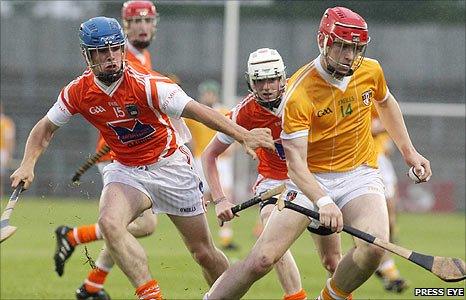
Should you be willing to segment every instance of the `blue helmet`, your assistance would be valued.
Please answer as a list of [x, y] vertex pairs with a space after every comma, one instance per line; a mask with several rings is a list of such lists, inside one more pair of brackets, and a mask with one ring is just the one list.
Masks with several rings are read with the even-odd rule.
[[121, 67], [118, 71], [110, 73], [100, 72], [95, 68], [101, 64], [93, 62], [90, 51], [102, 49], [107, 49], [110, 47], [120, 46], [123, 53], [126, 40], [122, 28], [116, 19], [101, 16], [99, 17], [92, 18], [81, 24], [79, 31], [80, 44], [84, 55], [88, 64], [99, 79], [107, 83], [113, 82], [117, 80], [121, 77], [123, 70], [123, 58], [121, 62], [122, 63]]

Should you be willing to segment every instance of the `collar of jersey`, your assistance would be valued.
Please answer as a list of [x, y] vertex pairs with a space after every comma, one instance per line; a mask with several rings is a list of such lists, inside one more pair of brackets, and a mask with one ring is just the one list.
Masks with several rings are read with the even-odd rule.
[[[115, 91], [116, 91], [123, 80], [124, 74], [118, 80], [114, 82], [109, 86], [105, 85], [104, 83], [97, 79], [98, 78], [94, 76], [94, 81], [98, 88], [104, 92], [106, 94], [111, 97], [112, 97]], [[123, 66], [123, 68], [126, 68], [126, 66]]]
[[321, 55], [319, 55], [315, 60], [314, 62], [317, 70], [320, 75], [325, 81], [334, 86], [343, 92], [346, 90], [349, 83], [352, 77], [353, 76], [346, 76], [341, 79], [343, 80], [339, 80], [332, 76], [327, 72], [324, 69], [321, 63]]

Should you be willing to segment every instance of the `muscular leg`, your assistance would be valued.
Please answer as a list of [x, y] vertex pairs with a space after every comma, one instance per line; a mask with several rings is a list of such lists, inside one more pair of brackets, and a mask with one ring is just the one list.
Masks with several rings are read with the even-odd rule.
[[[355, 247], [346, 254], [339, 263], [333, 278], [335, 285], [343, 291], [349, 293], [353, 291], [363, 284], [372, 274], [378, 267], [385, 251], [377, 246], [364, 242], [358, 239], [354, 239]], [[377, 194], [366, 194], [356, 198], [344, 206], [342, 209], [345, 224], [352, 226], [387, 241], [389, 237], [388, 220], [388, 214], [384, 197]]]
[[[286, 295], [290, 295], [294, 294], [298, 292], [302, 289], [302, 285], [298, 268], [290, 250], [287, 250], [283, 256], [278, 260], [274, 266], [276, 272], [281, 285]], [[275, 205], [265, 205], [261, 211], [261, 218], [262, 224], [266, 224]]]
[[100, 202], [100, 210], [98, 223], [104, 237], [107, 248], [110, 252], [112, 257], [120, 268], [130, 280], [134, 287], [138, 287], [151, 280], [147, 262], [147, 258], [143, 248], [132, 234], [128, 230], [128, 225], [139, 215], [145, 210], [151, 207], [151, 201], [147, 196], [138, 190], [130, 186], [120, 183], [109, 183], [103, 190]]
[[253, 283], [262, 277], [270, 271], [275, 263], [282, 257], [292, 244], [302, 233], [310, 223], [310, 220], [302, 214], [289, 210], [278, 211], [275, 207], [265, 227], [263, 232], [247, 257], [243, 260], [231, 266], [214, 284], [208, 293], [208, 297], [212, 299], [239, 299], [246, 293]]
[[[157, 219], [150, 209], [143, 211], [141, 216], [138, 217], [132, 222], [127, 226], [128, 231], [136, 238], [144, 237], [152, 234], [154, 231], [157, 224]], [[111, 256], [105, 244], [96, 261], [97, 265], [103, 267], [108, 270], [113, 267], [114, 261]]]
[[169, 215], [171, 221], [175, 224], [181, 235], [186, 246], [192, 255], [195, 261], [201, 266], [204, 277], [209, 285], [212, 285], [215, 281], [228, 267], [228, 260], [224, 254], [214, 246], [211, 234], [207, 222], [205, 214], [188, 217]]

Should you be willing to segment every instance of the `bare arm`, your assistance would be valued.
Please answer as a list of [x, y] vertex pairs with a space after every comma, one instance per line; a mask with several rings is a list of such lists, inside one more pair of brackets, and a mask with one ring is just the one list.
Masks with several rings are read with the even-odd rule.
[[214, 137], [204, 151], [201, 157], [204, 175], [209, 186], [213, 201], [215, 205], [216, 214], [219, 219], [225, 222], [231, 220], [234, 216], [230, 208], [235, 205], [226, 196], [221, 185], [217, 165], [216, 163], [219, 156], [229, 148], [231, 144], [226, 144], [219, 141], [217, 137]]
[[203, 171], [204, 169], [204, 175], [209, 186], [213, 201], [214, 200], [219, 199], [225, 196], [220, 182], [218, 170], [217, 165], [217, 160], [219, 156], [223, 153], [229, 148], [230, 144], [225, 144], [221, 142], [215, 137], [214, 137], [209, 144], [205, 149], [201, 156]]
[[[395, 98], [390, 94], [387, 100], [381, 103], [374, 102], [383, 126], [387, 131], [401, 153], [407, 164], [414, 167], [422, 181], [427, 181], [432, 174], [429, 161], [417, 152], [410, 138], [399, 106]], [[421, 166], [425, 169], [424, 174], [420, 174]]]
[[288, 174], [290, 178], [304, 194], [309, 199], [319, 208], [321, 223], [328, 227], [330, 227], [335, 231], [341, 231], [343, 226], [343, 220], [341, 212], [334, 202], [327, 196], [325, 192], [320, 186], [315, 178], [308, 168], [307, 159], [307, 136], [286, 140], [282, 138], [282, 144], [284, 148], [288, 170]]
[[243, 145], [248, 153], [256, 159], [256, 153], [252, 150], [262, 147], [272, 150], [276, 150], [275, 149], [270, 129], [266, 128], [260, 128], [249, 131], [235, 123], [218, 112], [204, 105], [198, 103], [194, 101], [190, 101], [185, 107], [181, 116], [188, 118], [193, 119], [204, 124], [210, 128], [224, 133], [230, 136]]
[[27, 140], [24, 155], [20, 167], [9, 177], [12, 181], [11, 187], [15, 188], [18, 185], [20, 181], [25, 181], [25, 188], [28, 188], [34, 178], [34, 168], [38, 159], [48, 146], [52, 138], [54, 133], [59, 127], [53, 124], [47, 117], [43, 117], [34, 127], [31, 131]]

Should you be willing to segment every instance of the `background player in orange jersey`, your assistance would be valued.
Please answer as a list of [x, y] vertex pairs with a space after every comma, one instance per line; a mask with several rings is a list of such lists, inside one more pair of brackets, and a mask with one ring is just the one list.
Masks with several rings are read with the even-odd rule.
[[[273, 152], [258, 149], [258, 176], [254, 189], [256, 195], [283, 183], [287, 185], [288, 190], [285, 195], [290, 201], [294, 197], [293, 201], [310, 201], [303, 197], [302, 193], [298, 193], [294, 185], [288, 177], [284, 151], [280, 141], [281, 125], [281, 120], [278, 109], [281, 104], [286, 82], [285, 66], [280, 55], [275, 49], [261, 48], [250, 54], [246, 73], [249, 87], [251, 93], [231, 111], [230, 116], [234, 122], [248, 129], [266, 127], [271, 129], [277, 151]], [[223, 221], [230, 221], [233, 217], [231, 210], [233, 204], [229, 197], [224, 193], [219, 178], [220, 173], [216, 166], [216, 159], [222, 153], [234, 142], [232, 138], [219, 132], [203, 153], [202, 158], [207, 181], [211, 189], [218, 218]], [[278, 278], [285, 293], [284, 299], [306, 299], [306, 292], [302, 288], [300, 274], [290, 250], [286, 250], [282, 257], [277, 257], [275, 261], [261, 261], [271, 268], [274, 263]], [[340, 248], [340, 240], [338, 234], [324, 235], [312, 234], [324, 266], [329, 272], [333, 273], [341, 257]], [[261, 204], [260, 217], [264, 226], [273, 210], [277, 199], [272, 199]], [[248, 262], [242, 261], [228, 270], [239, 276], [241, 268]], [[318, 223], [314, 222], [313, 226], [309, 230], [314, 233], [321, 233], [316, 230]], [[228, 294], [226, 298], [234, 298], [242, 296], [237, 294]], [[249, 279], [251, 274], [247, 273], [245, 277]], [[216, 293], [211, 299], [217, 299]], [[259, 237], [259, 242], [263, 238]]]
[[[128, 41], [126, 49], [126, 59], [128, 63], [143, 67], [149, 70], [152, 69], [151, 55], [147, 48], [155, 37], [158, 14], [155, 6], [151, 1], [141, 0], [135, 1], [128, 1], [123, 4], [121, 12], [123, 23], [124, 32], [126, 33]], [[72, 228], [67, 226], [59, 226], [55, 231], [57, 243], [57, 248], [54, 257], [55, 269], [59, 276], [63, 276], [65, 263], [72, 254], [76, 245], [92, 242], [103, 238], [97, 223], [94, 224], [84, 225]], [[91, 270], [81, 287], [77, 289], [76, 293], [77, 299], [87, 299], [91, 297], [98, 299], [107, 299], [109, 297], [103, 287], [106, 278], [113, 266], [114, 262], [109, 253], [104, 247], [96, 260], [96, 268]], [[157, 222], [157, 217], [148, 209], [132, 222], [129, 228], [130, 232], [136, 237], [142, 237], [150, 235], [154, 232]], [[96, 165], [100, 173], [103, 175], [103, 169], [112, 162], [112, 152], [110, 152], [100, 158]], [[99, 132], [96, 153], [105, 147], [106, 143], [101, 134]]]
[[[397, 193], [397, 177], [389, 156], [393, 150], [393, 142], [383, 126], [378, 116], [375, 106], [372, 107], [372, 117], [371, 132], [374, 140], [375, 150], [377, 154], [377, 161], [379, 169], [385, 188], [385, 196], [387, 203], [387, 207], [389, 219], [390, 242], [394, 241], [397, 233], [396, 222], [396, 216], [397, 210], [396, 206], [398, 198]], [[387, 252], [382, 259], [380, 266], [375, 273], [382, 281], [385, 289], [389, 291], [400, 293], [407, 289], [408, 285], [405, 279], [402, 278], [393, 258], [391, 254]]]
[[70, 120], [72, 116], [79, 113], [101, 132], [114, 154], [114, 161], [104, 169], [104, 187], [101, 195], [98, 224], [111, 256], [136, 289], [135, 293], [139, 299], [161, 299], [161, 289], [150, 273], [144, 249], [127, 228], [141, 213], [150, 208], [156, 213], [166, 213], [175, 225], [196, 262], [200, 265], [203, 274], [208, 284], [212, 284], [229, 265], [223, 253], [214, 246], [205, 215], [199, 179], [192, 165], [192, 155], [184, 145], [190, 138], [188, 130], [177, 129], [174, 123], [182, 117], [193, 118], [233, 137], [241, 143], [250, 155], [256, 156], [253, 150], [259, 147], [275, 150], [269, 129], [246, 130], [214, 110], [198, 103], [184, 93], [182, 89], [166, 77], [152, 71], [135, 68], [124, 63], [126, 38], [121, 27], [114, 18], [96, 17], [82, 23], [79, 32], [81, 48], [88, 67], [83, 73], [62, 89], [55, 104], [30, 132], [20, 167], [10, 176], [14, 189], [23, 180], [26, 190], [33, 181], [35, 164], [50, 142], [56, 130]]
[[0, 197], [3, 197], [3, 185], [6, 174], [12, 167], [13, 154], [14, 152], [16, 142], [15, 138], [16, 134], [15, 125], [12, 119], [3, 113], [3, 106], [0, 102]]
[[[283, 105], [282, 128], [281, 137], [286, 156], [288, 175], [310, 201], [298, 203], [310, 209], [317, 206], [322, 224], [336, 231], [342, 231], [343, 222], [385, 240], [389, 239], [388, 217], [382, 179], [377, 168], [377, 160], [371, 133], [371, 106], [375, 105], [383, 124], [401, 152], [408, 166], [413, 166], [423, 181], [427, 181], [432, 174], [429, 161], [416, 151], [409, 137], [397, 102], [388, 90], [382, 69], [377, 61], [363, 57], [369, 38], [366, 22], [357, 14], [346, 8], [336, 7], [326, 10], [320, 24], [317, 38], [321, 54], [318, 58], [299, 69], [289, 80]], [[280, 258], [309, 224], [309, 218], [293, 211], [286, 209], [280, 212], [273, 211], [261, 236], [243, 263], [234, 265], [226, 271], [212, 287], [209, 293], [213, 299], [240, 298], [254, 282], [266, 274], [272, 264]], [[340, 261], [334, 274], [327, 282], [319, 297], [321, 299], [350, 299], [352, 292], [365, 282], [377, 269], [384, 254], [382, 249], [354, 238], [355, 247], [348, 251]]]
[[[190, 143], [190, 147], [193, 153], [194, 159], [194, 163], [203, 183], [206, 182], [201, 162], [201, 155], [214, 136], [216, 132], [203, 124], [186, 118], [186, 123], [192, 135], [192, 139]], [[213, 80], [207, 80], [198, 85], [198, 96], [199, 102], [212, 108], [223, 114], [227, 114], [228, 110], [220, 106], [220, 87], [219, 83]], [[230, 199], [233, 195], [233, 182], [234, 180], [233, 153], [231, 149], [220, 156], [217, 161], [221, 174], [221, 182], [224, 192]], [[234, 250], [239, 247], [233, 241], [233, 231], [230, 224], [226, 224], [219, 229], [220, 246], [226, 250]], [[210, 190], [208, 185], [204, 185], [204, 199], [205, 203], [211, 202], [212, 198]]]

